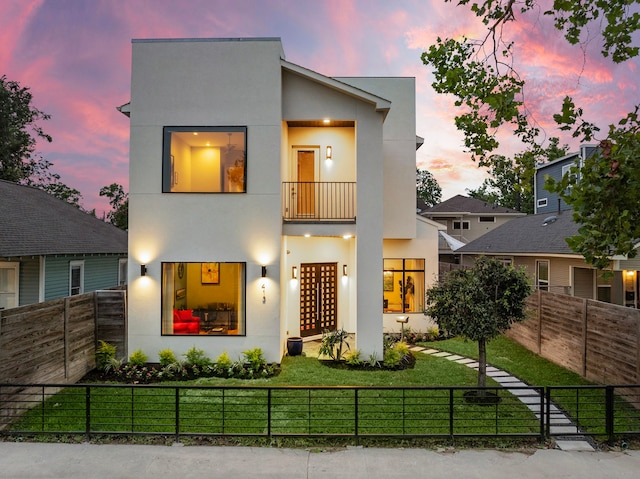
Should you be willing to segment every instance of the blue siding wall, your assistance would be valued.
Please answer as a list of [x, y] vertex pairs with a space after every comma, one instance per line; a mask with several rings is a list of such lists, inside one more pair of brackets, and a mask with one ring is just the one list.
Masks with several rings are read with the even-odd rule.
[[45, 301], [65, 297], [69, 295], [69, 274], [70, 262], [78, 260], [84, 261], [84, 293], [91, 292], [96, 290], [114, 287], [118, 285], [119, 259], [125, 256], [91, 256], [87, 257], [79, 256], [60, 256], [58, 257], [46, 257], [45, 262]]
[[22, 306], [39, 302], [39, 258], [20, 259], [19, 286], [19, 305]]
[[[551, 193], [544, 189], [545, 181], [546, 177], [549, 176], [557, 181], [562, 178], [562, 166], [572, 164], [578, 160], [577, 155], [566, 159], [567, 160], [553, 162], [548, 165], [544, 165], [536, 170], [535, 190], [536, 194], [536, 198], [535, 213], [544, 213], [555, 212], [559, 209], [564, 210], [570, 209], [566, 203], [562, 201], [557, 193]], [[542, 207], [538, 207], [538, 200], [547, 198], [547, 205]], [[558, 202], [560, 200], [560, 207]]]

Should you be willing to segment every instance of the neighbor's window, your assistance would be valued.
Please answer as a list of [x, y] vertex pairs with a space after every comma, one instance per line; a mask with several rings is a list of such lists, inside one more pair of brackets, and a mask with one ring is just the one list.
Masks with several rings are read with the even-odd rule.
[[245, 263], [205, 262], [182, 262], [180, 263], [162, 263], [162, 335], [245, 335]]
[[477, 219], [479, 219], [479, 222], [491, 222], [491, 223], [495, 222], [495, 217], [493, 216], [481, 216]]
[[386, 313], [399, 313], [424, 312], [424, 307], [425, 259], [383, 259], [383, 311]]
[[546, 207], [548, 203], [548, 202], [547, 198], [542, 198], [537, 200], [537, 207]]
[[163, 192], [168, 193], [190, 192], [195, 193], [246, 193], [246, 127], [164, 127], [163, 160]]
[[468, 221], [454, 221], [453, 224], [453, 228], [454, 230], [458, 230], [462, 229], [465, 230], [469, 230], [470, 228], [470, 222]]
[[70, 261], [69, 290], [69, 295], [71, 296], [81, 294], [84, 292], [84, 261]]

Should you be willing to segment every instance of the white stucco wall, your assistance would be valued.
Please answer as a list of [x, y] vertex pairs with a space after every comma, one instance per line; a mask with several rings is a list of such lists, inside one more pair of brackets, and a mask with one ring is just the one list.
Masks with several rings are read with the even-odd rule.
[[[437, 282], [438, 278], [438, 230], [444, 228], [436, 222], [414, 215], [417, 232], [417, 238], [410, 240], [384, 240], [384, 258], [423, 258], [425, 262], [425, 291]], [[396, 320], [398, 316], [409, 316], [409, 321], [406, 326], [410, 327], [412, 331], [425, 332], [436, 323], [421, 312], [404, 314], [394, 313], [383, 313], [384, 332], [400, 332], [401, 326]]]
[[[179, 355], [195, 345], [214, 359], [225, 350], [233, 358], [240, 356], [243, 350], [260, 346], [269, 362], [280, 360], [280, 188], [281, 91], [280, 42], [275, 40], [231, 42], [210, 40], [170, 41], [134, 41], [131, 96], [131, 139], [129, 237], [129, 350], [141, 349], [154, 361], [159, 350], [170, 348]], [[162, 261], [221, 261], [246, 262], [246, 336], [161, 336], [161, 265]], [[243, 194], [162, 194], [162, 139], [164, 126], [247, 126], [247, 192]], [[267, 264], [268, 276], [265, 281], [266, 303], [262, 303], [261, 264]], [[148, 264], [148, 276], [139, 278], [139, 263]]]

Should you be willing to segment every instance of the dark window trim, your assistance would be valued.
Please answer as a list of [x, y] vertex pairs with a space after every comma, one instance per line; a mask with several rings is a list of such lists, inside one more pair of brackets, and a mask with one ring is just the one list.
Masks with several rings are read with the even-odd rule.
[[[423, 290], [424, 288], [423, 295], [426, 291], [426, 272], [425, 272], [427, 260], [425, 258], [409, 257], [391, 258], [387, 257], [383, 257], [383, 276], [385, 271], [391, 271], [396, 274], [400, 270], [386, 269], [384, 266], [384, 260], [393, 261], [402, 261], [402, 283], [405, 284], [406, 280], [406, 273], [421, 273], [422, 275]], [[413, 261], [418, 260], [423, 260], [423, 269], [407, 269], [405, 266], [407, 260]], [[410, 312], [405, 311], [405, 305], [403, 300], [402, 305], [402, 314], [416, 314], [416, 312], [408, 311]], [[397, 311], [391, 312], [385, 312], [383, 306], [383, 314], [393, 314], [397, 315], [399, 313]]]
[[[225, 338], [230, 338], [239, 337], [243, 338], [247, 337], [247, 261], [161, 261], [161, 278], [162, 282], [160, 300], [160, 332], [161, 337], [174, 337], [197, 336]], [[243, 264], [243, 279], [242, 302], [244, 306], [244, 310], [238, 309], [238, 322], [241, 318], [241, 313], [243, 313], [243, 319], [244, 323], [243, 334], [236, 334], [230, 335], [226, 334], [222, 335], [214, 334], [184, 334], [164, 333], [162, 328], [163, 300], [165, 292], [164, 278], [162, 276], [164, 273], [164, 264], [174, 264], [187, 263], [200, 264], [207, 262], [216, 262], [222, 264]], [[175, 291], [174, 294], [174, 301], [173, 306], [175, 306]]]
[[[175, 194], [246, 194], [248, 190], [247, 166], [248, 162], [248, 128], [245, 126], [163, 126], [163, 133], [162, 164], [162, 193]], [[200, 132], [243, 132], [245, 140], [244, 185], [244, 191], [239, 192], [171, 192], [171, 163], [168, 158], [171, 153], [171, 132], [193, 132], [195, 131]]]

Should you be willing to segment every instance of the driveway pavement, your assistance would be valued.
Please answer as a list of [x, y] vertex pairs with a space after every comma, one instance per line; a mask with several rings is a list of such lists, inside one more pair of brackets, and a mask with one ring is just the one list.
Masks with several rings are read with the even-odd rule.
[[42, 478], [79, 479], [114, 479], [127, 478], [146, 479], [177, 478], [184, 479], [217, 478], [234, 479], [271, 478], [322, 479], [337, 478], [360, 479], [418, 478], [459, 479], [489, 478], [494, 479], [540, 479], [544, 478], [617, 479], [638, 478], [640, 473], [640, 451], [600, 452], [575, 452], [550, 449], [538, 449], [527, 452], [510, 452], [474, 449], [437, 451], [422, 449], [390, 449], [354, 447], [327, 452], [314, 452], [310, 450], [248, 447], [120, 445], [33, 443], [0, 442], [0, 479], [38, 479]]

